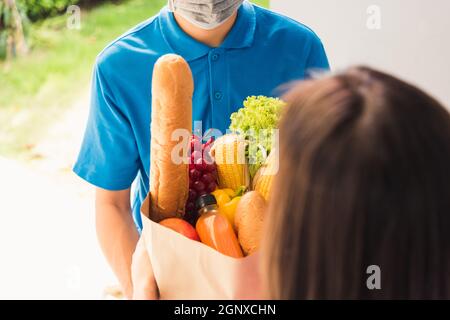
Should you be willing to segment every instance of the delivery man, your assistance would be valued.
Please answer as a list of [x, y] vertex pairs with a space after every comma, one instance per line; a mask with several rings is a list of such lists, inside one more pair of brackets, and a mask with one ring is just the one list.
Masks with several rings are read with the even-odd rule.
[[[191, 67], [195, 85], [193, 101], [193, 121], [202, 121], [202, 129], [215, 128], [224, 133], [229, 126], [230, 115], [240, 107], [248, 95], [274, 95], [276, 88], [287, 82], [304, 78], [310, 69], [328, 69], [329, 65], [321, 41], [309, 28], [297, 22], [243, 0], [169, 0], [168, 6], [163, 8], [158, 14], [127, 32], [105, 48], [98, 57], [94, 69], [91, 108], [84, 139], [74, 172], [96, 187], [96, 223], [99, 242], [108, 261], [119, 280], [127, 297], [132, 297], [130, 268], [132, 256], [138, 240], [141, 223], [139, 208], [149, 189], [151, 92], [152, 68], [158, 57], [168, 53], [175, 53], [184, 57]], [[130, 202], [131, 185], [136, 179], [136, 191]]]

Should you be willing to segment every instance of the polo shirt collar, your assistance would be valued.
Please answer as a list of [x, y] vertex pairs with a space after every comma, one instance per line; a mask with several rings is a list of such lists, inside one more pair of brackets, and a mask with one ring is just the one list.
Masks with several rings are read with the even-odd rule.
[[253, 43], [255, 35], [256, 23], [256, 15], [255, 10], [253, 5], [247, 1], [244, 1], [238, 11], [238, 15], [235, 23], [233, 27], [225, 39], [221, 46], [223, 48], [233, 48], [237, 49], [242, 48], [251, 47]]
[[[172, 12], [170, 12], [166, 6], [161, 11], [159, 17], [159, 24], [164, 40], [173, 52], [183, 56], [187, 61], [191, 61], [207, 55], [212, 48], [194, 39], [185, 33], [179, 26], [176, 21]], [[221, 48], [235, 49], [249, 47], [253, 44], [256, 26], [256, 15], [253, 5], [245, 0], [238, 11], [238, 15], [235, 23], [229, 33], [220, 47]]]

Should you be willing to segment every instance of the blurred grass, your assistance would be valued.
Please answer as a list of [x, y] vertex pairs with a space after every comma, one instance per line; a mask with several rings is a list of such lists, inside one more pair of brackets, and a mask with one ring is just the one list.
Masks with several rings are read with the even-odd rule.
[[[25, 160], [30, 156], [29, 152], [38, 141], [51, 123], [58, 120], [65, 112], [89, 86], [92, 66], [96, 56], [107, 44], [133, 26], [155, 14], [166, 4], [167, 0], [131, 0], [118, 3], [108, 3], [87, 11], [82, 11], [81, 20], [81, 30], [71, 30], [66, 27], [67, 16], [64, 15], [48, 19], [38, 24], [34, 24], [31, 29], [31, 36], [32, 51], [27, 57], [15, 60], [8, 65], [0, 62], [0, 155]], [[259, 0], [253, 2], [267, 7], [269, 0]]]

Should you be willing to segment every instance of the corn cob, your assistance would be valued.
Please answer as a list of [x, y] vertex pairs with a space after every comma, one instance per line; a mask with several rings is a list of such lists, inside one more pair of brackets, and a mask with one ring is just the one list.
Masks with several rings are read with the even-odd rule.
[[274, 178], [278, 171], [278, 160], [277, 158], [278, 154], [274, 149], [267, 158], [265, 162], [257, 172], [253, 180], [253, 190], [257, 191], [264, 197], [266, 201], [269, 201], [270, 193]]
[[247, 161], [246, 160], [245, 153], [246, 143], [239, 135], [233, 134], [229, 134], [221, 137], [216, 140], [211, 150], [211, 154], [214, 158], [216, 163], [218, 175], [219, 188], [223, 189], [228, 188], [235, 190], [242, 186], [249, 187], [250, 183], [250, 179]]

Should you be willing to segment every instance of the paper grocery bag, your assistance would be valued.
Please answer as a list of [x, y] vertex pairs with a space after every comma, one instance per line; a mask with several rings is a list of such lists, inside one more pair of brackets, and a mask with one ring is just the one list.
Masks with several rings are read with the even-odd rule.
[[[258, 260], [258, 253], [239, 259], [226, 256], [200, 242], [192, 240], [151, 220], [150, 200], [148, 196], [141, 208], [143, 227], [141, 239], [151, 264], [149, 272], [153, 272], [160, 295], [160, 299], [208, 300], [209, 299], [234, 300], [261, 299], [260, 276]], [[135, 283], [140, 279], [134, 279]], [[137, 261], [136, 263], [146, 263]]]

